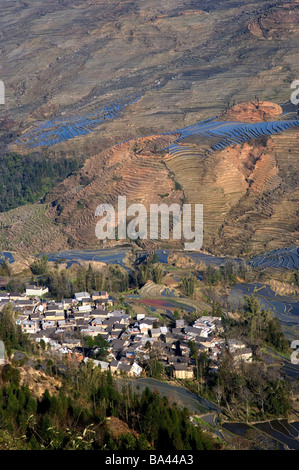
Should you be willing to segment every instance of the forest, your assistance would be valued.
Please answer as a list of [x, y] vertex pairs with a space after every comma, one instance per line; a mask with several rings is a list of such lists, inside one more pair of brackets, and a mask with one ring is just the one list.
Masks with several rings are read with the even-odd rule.
[[[218, 441], [192, 424], [189, 419], [188, 409], [182, 409], [174, 404], [170, 404], [167, 398], [147, 389], [140, 395], [126, 387], [119, 391], [110, 373], [102, 372], [99, 368], [87, 363], [64, 377], [62, 386], [56, 395], [51, 395], [47, 388], [40, 399], [32, 394], [27, 386], [21, 384], [19, 370], [9, 365], [3, 366], [0, 373], [0, 449], [21, 450], [160, 450], [211, 450], [220, 448]], [[112, 417], [127, 425], [128, 432], [117, 435], [110, 429], [109, 422]]]
[[52, 159], [45, 155], [40, 153], [36, 153], [24, 156], [19, 154], [10, 152], [4, 153], [0, 152], [0, 163], [1, 167], [0, 182], [0, 212], [4, 212], [22, 205], [36, 202], [44, 197], [47, 192], [71, 173], [79, 168], [80, 164], [79, 160], [73, 156], [68, 158], [61, 156]]

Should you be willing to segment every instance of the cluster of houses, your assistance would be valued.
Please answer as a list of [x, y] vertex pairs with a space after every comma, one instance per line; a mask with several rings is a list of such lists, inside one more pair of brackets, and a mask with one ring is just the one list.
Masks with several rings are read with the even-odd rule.
[[[102, 370], [108, 370], [116, 374], [126, 373], [128, 376], [137, 377], [143, 373], [143, 365], [153, 358], [164, 364], [170, 370], [173, 377], [177, 379], [192, 379], [194, 375], [194, 362], [190, 357], [190, 341], [192, 341], [199, 352], [205, 351], [212, 360], [211, 370], [218, 371], [218, 359], [224, 342], [219, 335], [222, 329], [220, 317], [206, 316], [199, 317], [190, 327], [184, 320], [177, 320], [174, 328], [158, 325], [157, 317], [138, 314], [134, 319], [123, 310], [114, 309], [114, 301], [106, 291], [89, 293], [85, 292], [75, 293], [74, 298], [64, 299], [59, 302], [52, 300], [43, 301], [37, 293], [45, 289], [28, 286], [25, 294], [13, 293], [0, 295], [0, 310], [10, 302], [15, 313], [16, 323], [37, 342], [43, 340], [45, 345], [60, 354], [75, 359], [80, 362], [89, 360], [88, 353], [83, 346], [82, 339], [88, 337], [96, 338], [99, 334], [109, 344], [107, 360], [103, 361], [92, 359], [96, 365], [100, 365]], [[251, 351], [246, 348], [244, 344], [232, 340], [228, 346], [236, 360], [250, 361], [252, 356]]]

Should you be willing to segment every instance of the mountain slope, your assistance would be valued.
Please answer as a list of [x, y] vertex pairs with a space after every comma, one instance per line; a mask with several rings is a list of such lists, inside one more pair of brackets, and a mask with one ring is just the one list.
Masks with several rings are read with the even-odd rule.
[[[17, 246], [19, 250], [30, 253], [70, 248], [93, 248], [102, 246], [94, 234], [98, 219], [95, 214], [97, 205], [108, 202], [117, 210], [117, 196], [127, 196], [127, 204], [142, 203], [149, 210], [151, 204], [204, 204], [204, 248], [216, 254], [249, 255], [298, 243], [298, 157], [299, 121], [263, 121], [248, 125], [237, 121], [238, 109], [243, 120], [246, 114], [249, 122], [256, 121], [255, 112], [251, 113], [252, 103], [244, 103], [231, 109], [235, 121], [212, 121], [169, 134], [140, 138], [104, 150], [86, 161], [82, 169], [76, 171], [46, 195], [44, 203], [16, 209], [0, 216], [1, 249], [12, 250]], [[271, 118], [275, 105], [259, 102], [259, 110], [266, 120]], [[147, 247], [160, 246], [161, 241], [146, 240], [143, 244]], [[170, 245], [183, 247], [181, 243], [170, 240]], [[237, 143], [243, 135], [244, 142]], [[259, 131], [259, 137], [251, 137]], [[273, 134], [269, 134], [269, 129], [273, 129]], [[109, 244], [119, 243], [113, 240]], [[232, 139], [237, 139], [233, 146]], [[212, 149], [220, 146], [220, 150]]]

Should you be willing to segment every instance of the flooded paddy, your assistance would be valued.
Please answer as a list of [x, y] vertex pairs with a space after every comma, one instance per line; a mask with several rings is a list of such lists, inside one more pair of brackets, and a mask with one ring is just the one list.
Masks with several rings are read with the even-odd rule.
[[117, 264], [124, 267], [123, 261], [126, 256], [130, 251], [130, 248], [123, 247], [119, 248], [113, 248], [89, 250], [63, 250], [58, 252], [46, 253], [39, 254], [38, 256], [41, 257], [45, 254], [50, 262], [67, 262], [69, 266], [73, 263], [84, 261], [92, 261], [101, 262], [109, 264]]
[[299, 301], [298, 296], [292, 296], [280, 295], [274, 292], [269, 285], [258, 283], [245, 284], [238, 284], [232, 288], [227, 299], [231, 304], [237, 308], [243, 303], [244, 296], [253, 295], [258, 299], [262, 307], [271, 311], [280, 321], [283, 326], [286, 336], [291, 339], [297, 339], [299, 328]]

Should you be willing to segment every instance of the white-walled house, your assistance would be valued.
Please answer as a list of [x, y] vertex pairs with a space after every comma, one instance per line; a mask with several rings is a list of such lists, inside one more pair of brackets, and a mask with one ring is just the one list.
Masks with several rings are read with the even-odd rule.
[[45, 294], [49, 292], [48, 287], [40, 286], [30, 285], [26, 287], [26, 296], [36, 296], [40, 297]]
[[90, 294], [87, 292], [77, 292], [79, 293], [75, 293], [74, 296], [77, 302], [78, 301], [82, 301], [82, 299], [86, 299], [89, 298], [90, 300]]
[[21, 325], [22, 329], [23, 332], [28, 333], [36, 333], [40, 331], [39, 325], [37, 321], [25, 320], [24, 320]]

